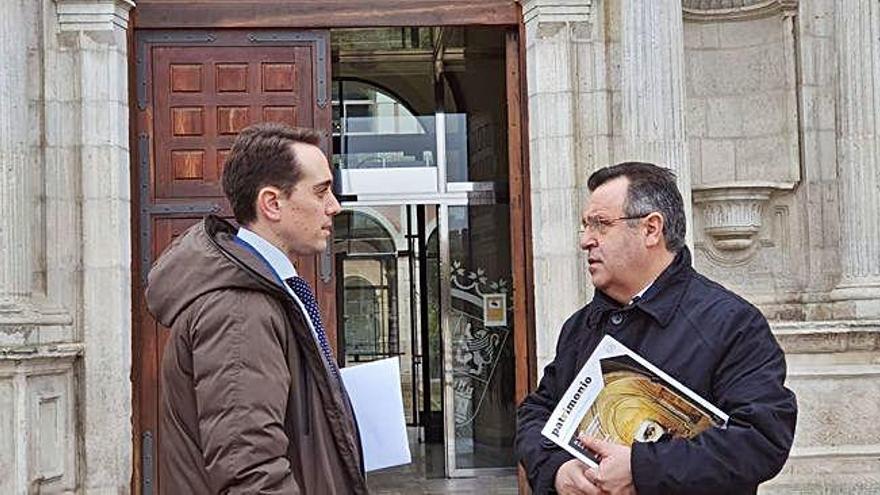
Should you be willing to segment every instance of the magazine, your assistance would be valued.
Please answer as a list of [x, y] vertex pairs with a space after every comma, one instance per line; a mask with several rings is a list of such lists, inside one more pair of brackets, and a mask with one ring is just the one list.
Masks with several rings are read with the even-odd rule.
[[728, 415], [610, 336], [606, 335], [581, 369], [559, 402], [542, 431], [543, 435], [592, 467], [597, 467], [600, 459], [577, 439], [583, 434], [606, 441], [630, 446], [635, 442], [655, 442], [665, 435], [691, 438], [711, 427], [727, 428]]

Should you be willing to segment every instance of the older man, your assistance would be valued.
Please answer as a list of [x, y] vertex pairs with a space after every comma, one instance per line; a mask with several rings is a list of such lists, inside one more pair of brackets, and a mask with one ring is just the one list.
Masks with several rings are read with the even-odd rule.
[[[628, 162], [601, 169], [589, 178], [590, 201], [583, 213], [580, 247], [587, 252], [589, 270], [596, 292], [592, 301], [569, 318], [560, 332], [555, 359], [546, 367], [538, 389], [523, 401], [519, 409], [516, 447], [535, 493], [586, 494], [610, 493], [667, 494], [755, 494], [758, 485], [778, 473], [788, 456], [793, 438], [797, 409], [794, 394], [783, 386], [786, 370], [784, 356], [761, 313], [748, 302], [693, 270], [685, 240], [685, 215], [681, 196], [670, 171], [649, 163]], [[611, 335], [714, 404], [731, 416], [727, 428], [712, 428], [690, 440], [665, 436], [655, 443], [637, 443], [629, 447], [586, 438], [586, 444], [602, 461], [595, 471], [541, 436], [540, 432], [564, 391], [605, 334]]]

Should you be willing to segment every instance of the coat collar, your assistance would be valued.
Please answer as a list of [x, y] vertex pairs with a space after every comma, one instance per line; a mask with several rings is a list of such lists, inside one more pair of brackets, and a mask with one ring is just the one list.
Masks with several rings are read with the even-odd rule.
[[627, 310], [638, 308], [653, 318], [662, 327], [666, 327], [670, 322], [678, 309], [682, 298], [693, 275], [691, 255], [687, 247], [683, 247], [676, 255], [671, 264], [660, 275], [642, 297], [635, 302], [625, 306], [620, 304], [601, 291], [597, 291], [593, 300], [594, 309], [590, 322], [593, 327], [606, 313], [616, 310]]

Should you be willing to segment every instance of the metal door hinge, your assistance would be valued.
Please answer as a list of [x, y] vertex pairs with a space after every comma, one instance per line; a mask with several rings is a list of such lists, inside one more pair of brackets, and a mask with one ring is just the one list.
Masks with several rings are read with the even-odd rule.
[[142, 478], [142, 495], [152, 495], [154, 483], [153, 479], [154, 469], [154, 444], [152, 431], [148, 430], [143, 433], [141, 446]]

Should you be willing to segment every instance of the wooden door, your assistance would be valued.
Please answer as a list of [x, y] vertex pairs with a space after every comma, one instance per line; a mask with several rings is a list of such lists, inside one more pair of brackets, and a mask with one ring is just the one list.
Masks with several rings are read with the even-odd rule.
[[[135, 32], [136, 58], [136, 111], [135, 183], [139, 185], [135, 197], [140, 202], [135, 214], [137, 228], [134, 297], [133, 375], [135, 412], [135, 460], [132, 492], [147, 495], [159, 492], [158, 457], [161, 355], [169, 333], [148, 314], [142, 293], [150, 265], [173, 240], [209, 212], [228, 217], [232, 214], [219, 186], [223, 164], [237, 133], [252, 122], [273, 121], [318, 129], [322, 134], [322, 149], [330, 157], [329, 35], [328, 31], [141, 31]], [[329, 247], [325, 255], [295, 260], [298, 272], [315, 287], [331, 342], [335, 342], [335, 285]]]

